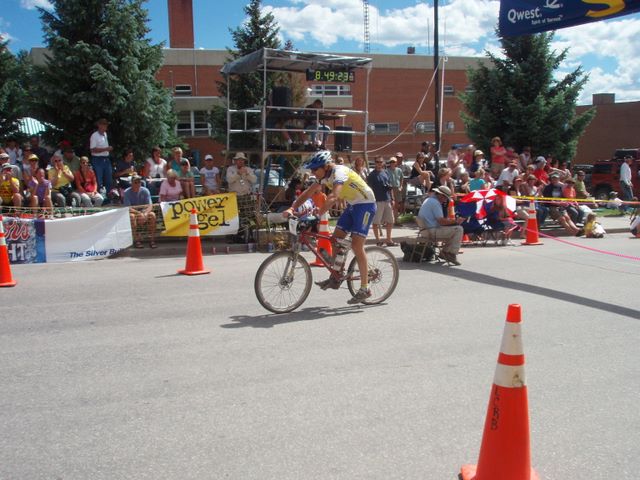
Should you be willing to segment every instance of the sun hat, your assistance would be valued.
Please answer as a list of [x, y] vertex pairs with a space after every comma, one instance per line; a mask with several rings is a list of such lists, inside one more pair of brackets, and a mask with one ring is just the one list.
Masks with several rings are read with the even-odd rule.
[[440, 186], [438, 187], [433, 189], [434, 192], [441, 194], [447, 197], [447, 198], [451, 198], [451, 196], [452, 194], [450, 189], [446, 186]]
[[241, 159], [247, 161], [247, 158], [243, 152], [237, 152], [233, 158], [233, 160]]

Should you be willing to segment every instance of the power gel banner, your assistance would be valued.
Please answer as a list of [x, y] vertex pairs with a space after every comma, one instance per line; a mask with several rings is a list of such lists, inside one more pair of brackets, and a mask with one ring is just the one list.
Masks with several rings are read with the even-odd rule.
[[536, 33], [568, 27], [634, 13], [640, 11], [640, 0], [501, 0], [500, 4], [499, 25], [500, 35], [507, 37]]
[[200, 235], [214, 236], [236, 234], [239, 227], [237, 197], [235, 192], [187, 199], [174, 202], [160, 202], [164, 222], [166, 227], [163, 236], [175, 236], [184, 237], [189, 235], [190, 215], [194, 208], [198, 213], [197, 217]]
[[133, 244], [128, 209], [122, 208], [84, 216], [46, 220], [3, 217], [3, 221], [10, 263], [14, 264], [27, 263], [53, 263], [79, 261], [104, 258], [115, 254]]

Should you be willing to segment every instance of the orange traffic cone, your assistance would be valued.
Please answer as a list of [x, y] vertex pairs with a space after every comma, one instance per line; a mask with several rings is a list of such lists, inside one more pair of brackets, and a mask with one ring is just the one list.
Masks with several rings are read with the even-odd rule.
[[467, 233], [464, 233], [463, 236], [462, 241], [462, 245], [469, 245], [473, 244], [473, 243]]
[[448, 203], [448, 218], [450, 219], [454, 219], [455, 217], [455, 204], [454, 200], [450, 200]]
[[13, 280], [10, 265], [6, 241], [4, 232], [3, 219], [2, 215], [0, 215], [0, 287], [11, 287], [16, 286], [17, 282]]
[[522, 242], [522, 245], [541, 245], [544, 243], [539, 240], [538, 227], [536, 213], [535, 209], [532, 205], [528, 210], [529, 216], [526, 226], [526, 238], [525, 242]]
[[197, 218], [197, 213], [196, 209], [192, 209], [190, 216], [190, 221], [185, 270], [179, 270], [178, 273], [188, 275], [197, 275], [210, 273], [210, 270], [206, 270], [204, 267], [198, 223]]
[[[317, 238], [317, 248], [319, 253], [323, 249], [326, 253], [327, 257], [331, 258], [333, 254], [331, 241], [327, 238], [330, 234], [329, 227], [329, 215], [325, 212], [319, 222], [318, 229], [319, 234]], [[312, 266], [324, 266], [322, 260], [319, 255], [317, 255], [315, 261], [310, 264]]]
[[525, 361], [523, 352], [521, 332], [521, 305], [511, 304], [508, 309], [501, 347], [488, 406], [479, 458], [477, 465], [466, 465], [461, 468], [461, 480], [538, 480], [538, 475], [531, 467], [527, 389], [525, 381], [524, 365]]

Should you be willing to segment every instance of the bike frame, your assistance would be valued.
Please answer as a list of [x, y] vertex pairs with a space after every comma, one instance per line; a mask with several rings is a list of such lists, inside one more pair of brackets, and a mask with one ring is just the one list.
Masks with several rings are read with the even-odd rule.
[[[320, 255], [316, 247], [318, 239], [325, 239], [330, 241], [332, 246], [332, 250], [340, 247], [336, 238], [332, 235], [311, 231], [310, 228], [298, 231], [297, 227], [300, 222], [298, 219], [289, 219], [289, 230], [292, 235], [293, 239], [291, 250], [296, 253], [296, 257], [301, 253], [303, 244], [309, 249], [330, 273], [333, 278], [342, 282], [345, 278], [345, 269], [348, 263], [346, 258], [340, 270], [336, 270]], [[358, 279], [354, 277], [354, 280]]]

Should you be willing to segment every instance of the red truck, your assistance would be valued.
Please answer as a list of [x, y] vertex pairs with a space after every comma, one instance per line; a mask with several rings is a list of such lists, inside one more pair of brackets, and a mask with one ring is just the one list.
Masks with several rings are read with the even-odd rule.
[[631, 170], [634, 196], [640, 197], [640, 180], [639, 176], [640, 158], [640, 149], [636, 148], [625, 148], [616, 150], [612, 159], [606, 160], [596, 161], [593, 166], [591, 177], [591, 191], [595, 198], [600, 199], [607, 199], [611, 191], [620, 191], [620, 167], [626, 156], [630, 156], [634, 159], [630, 166]]

